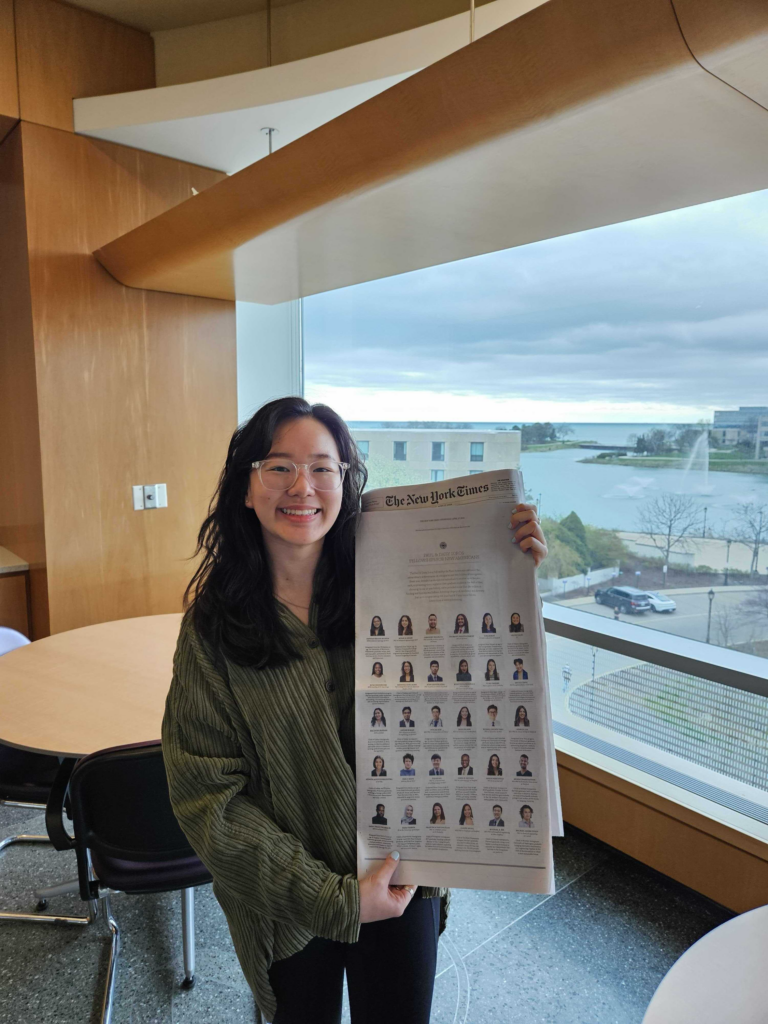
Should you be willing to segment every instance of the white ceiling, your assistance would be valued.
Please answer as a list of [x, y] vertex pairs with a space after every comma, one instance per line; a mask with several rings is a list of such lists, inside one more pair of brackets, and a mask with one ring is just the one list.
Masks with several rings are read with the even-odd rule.
[[[109, 17], [121, 23], [149, 32], [171, 29], [249, 14], [266, 8], [267, 0], [68, 0], [74, 5]], [[272, 0], [272, 7], [283, 6], [297, 0]]]

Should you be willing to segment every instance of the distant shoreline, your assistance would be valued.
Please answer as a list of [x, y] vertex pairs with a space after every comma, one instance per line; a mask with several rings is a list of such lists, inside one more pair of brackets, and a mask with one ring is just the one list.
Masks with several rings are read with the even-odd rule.
[[[617, 457], [603, 458], [591, 457], [578, 460], [579, 462], [596, 465], [621, 466], [639, 469], [684, 469], [688, 460], [677, 457], [650, 457], [636, 456], [628, 458]], [[722, 472], [739, 473], [747, 475], [768, 475], [768, 460], [715, 460], [710, 460], [709, 467], [709, 472]]]

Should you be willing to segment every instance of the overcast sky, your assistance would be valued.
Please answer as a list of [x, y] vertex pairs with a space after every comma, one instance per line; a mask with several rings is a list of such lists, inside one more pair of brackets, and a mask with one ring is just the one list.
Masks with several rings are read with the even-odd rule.
[[304, 301], [306, 394], [312, 401], [326, 401], [349, 419], [537, 420], [597, 422], [691, 422], [710, 417], [713, 409], [768, 403], [768, 190], [542, 242], [311, 297]]

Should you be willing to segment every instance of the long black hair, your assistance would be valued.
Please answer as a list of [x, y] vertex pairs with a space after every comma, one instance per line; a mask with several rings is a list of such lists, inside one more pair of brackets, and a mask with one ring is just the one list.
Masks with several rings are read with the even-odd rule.
[[349, 463], [338, 517], [324, 539], [323, 551], [314, 577], [314, 594], [323, 596], [318, 605], [316, 632], [324, 647], [332, 648], [350, 644], [354, 641], [354, 540], [361, 495], [368, 475], [345, 423], [328, 405], [311, 405], [299, 397], [286, 397], [266, 404], [235, 430], [229, 445], [225, 465], [198, 536], [196, 553], [204, 555], [186, 590], [184, 600], [196, 630], [219, 660], [222, 656], [237, 664], [260, 667], [284, 665], [299, 656], [278, 610], [260, 523], [255, 513], [244, 504], [254, 461], [267, 457], [276, 431], [287, 421], [312, 416], [328, 429], [337, 445], [340, 461]]

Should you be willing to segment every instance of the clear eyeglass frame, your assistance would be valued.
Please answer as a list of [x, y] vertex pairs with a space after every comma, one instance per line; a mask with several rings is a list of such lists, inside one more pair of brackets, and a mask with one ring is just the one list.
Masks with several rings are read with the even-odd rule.
[[[305, 470], [313, 488], [322, 491], [336, 491], [342, 486], [346, 472], [349, 468], [349, 463], [325, 459], [308, 464], [297, 464], [291, 460], [279, 458], [253, 461], [252, 468], [258, 472], [259, 480], [266, 489], [278, 492], [287, 490], [295, 484], [301, 469]], [[275, 481], [267, 482], [262, 473], [263, 468], [269, 464], [276, 464], [293, 467], [294, 472], [291, 479], [281, 480], [279, 486], [274, 486]], [[329, 465], [338, 466], [341, 473], [337, 476], [321, 474], [315, 479], [312, 474], [313, 467], [328, 467]], [[333, 481], [333, 486], [325, 486], [325, 480]]]

